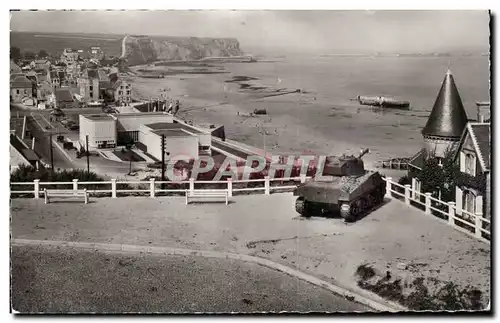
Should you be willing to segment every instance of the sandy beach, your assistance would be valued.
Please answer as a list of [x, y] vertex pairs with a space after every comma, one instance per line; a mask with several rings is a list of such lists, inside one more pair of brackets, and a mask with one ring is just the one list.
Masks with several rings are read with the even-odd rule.
[[[216, 73], [172, 75], [172, 67], [153, 67], [159, 70], [163, 69], [171, 73], [161, 79], [130, 77], [135, 98], [159, 97], [163, 93], [170, 98], [181, 101], [180, 117], [198, 123], [224, 124], [227, 137], [261, 149], [265, 148], [268, 153], [296, 155], [305, 154], [340, 155], [345, 152], [356, 154], [363, 148], [370, 148], [370, 154], [364, 156], [365, 165], [372, 169], [374, 162], [389, 158], [412, 156], [422, 145], [421, 130], [425, 123], [444, 75], [439, 69], [430, 70], [425, 74], [415, 68], [416, 62], [399, 60], [395, 63], [406, 68], [409, 75], [395, 75], [389, 80], [379, 75], [367, 77], [362, 74], [374, 68], [391, 67], [389, 72], [393, 73], [395, 68], [386, 61], [375, 62], [358, 58], [352, 58], [359, 61], [331, 61], [319, 60], [312, 63], [296, 62], [292, 65], [288, 62], [221, 64], [213, 69]], [[455, 74], [463, 100], [470, 118], [474, 118], [474, 101], [488, 97], [488, 87], [482, 83], [489, 77], [483, 61], [474, 60], [469, 64], [457, 66]], [[349, 99], [361, 93], [369, 95], [376, 94], [384, 95], [399, 94], [394, 96], [410, 99], [412, 103], [412, 111], [384, 110], [361, 106]], [[442, 65], [440, 59], [428, 59], [418, 63], [430, 67]], [[481, 81], [474, 84], [464, 76], [469, 70], [475, 72], [471, 76]], [[267, 115], [249, 116], [256, 109], [266, 109]], [[303, 92], [272, 96], [268, 95], [273, 92], [277, 94], [298, 89]], [[238, 82], [232, 82], [235, 76], [255, 78]], [[335, 74], [326, 73], [333, 66], [337, 69]], [[356, 66], [357, 70], [351, 70], [347, 65]], [[337, 72], [340, 67], [350, 72]], [[222, 65], [226, 73], [220, 73]], [[411, 74], [417, 79], [410, 79]]]

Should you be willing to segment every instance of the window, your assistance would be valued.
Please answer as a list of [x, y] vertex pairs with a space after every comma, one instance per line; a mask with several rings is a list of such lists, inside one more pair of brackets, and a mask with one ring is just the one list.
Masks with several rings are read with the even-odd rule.
[[476, 175], [476, 158], [474, 153], [468, 152], [460, 152], [460, 171], [468, 174], [474, 176]]
[[[476, 197], [474, 193], [472, 191], [468, 190], [464, 190], [463, 192], [462, 199], [463, 210], [464, 210], [469, 213], [474, 214], [475, 212], [475, 205]], [[467, 214], [464, 215], [467, 216]]]
[[124, 93], [121, 91], [119, 91], [118, 94], [121, 95]]
[[467, 153], [465, 156], [465, 172], [471, 175], [475, 176], [475, 156], [471, 153]]
[[122, 85], [119, 87], [122, 89], [124, 89], [124, 86]]
[[20, 90], [18, 88], [16, 91], [16, 94], [20, 94]]
[[417, 192], [421, 192], [421, 181], [417, 178], [415, 178], [415, 189]]
[[93, 87], [92, 84], [89, 88], [90, 91], [93, 91]]

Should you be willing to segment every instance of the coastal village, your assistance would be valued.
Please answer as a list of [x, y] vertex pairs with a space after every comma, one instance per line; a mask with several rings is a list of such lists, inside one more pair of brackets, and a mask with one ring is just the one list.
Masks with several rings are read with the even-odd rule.
[[[179, 109], [179, 104], [173, 105], [174, 101], [166, 98], [152, 102], [133, 102], [131, 84], [123, 80], [118, 69], [119, 59], [107, 58], [99, 47], [91, 47], [86, 54], [81, 50], [65, 49], [58, 60], [40, 59], [19, 61], [21, 67], [11, 60], [11, 103], [50, 112], [49, 122], [58, 122], [66, 128], [67, 136], [64, 147], [75, 147], [78, 152], [96, 152], [106, 158], [122, 162], [135, 159], [128, 156], [123, 160], [112, 153], [113, 149], [133, 145], [135, 150], [128, 149], [137, 161], [156, 163], [162, 160], [161, 140], [162, 135], [168, 138], [169, 155], [187, 154], [196, 160], [200, 155], [212, 156], [212, 152], [244, 162], [250, 152], [225, 143], [224, 125], [199, 127], [174, 117]], [[422, 184], [418, 176], [424, 165], [426, 157], [433, 155], [441, 159], [451, 157], [459, 164], [460, 170], [476, 180], [465, 180], [457, 186], [455, 202], [459, 210], [463, 207], [467, 212], [483, 214], [490, 220], [490, 179], [489, 175], [490, 145], [490, 102], [477, 102], [477, 120], [468, 120], [451, 71], [447, 71], [426, 126], [422, 132], [424, 148], [413, 157], [398, 163], [397, 168], [405, 168], [413, 190], [420, 193]], [[12, 147], [24, 147], [19, 150], [20, 158], [11, 158], [11, 171], [17, 169], [19, 159], [30, 165], [40, 165], [41, 158], [22, 142], [26, 134], [19, 135], [13, 128]], [[78, 109], [94, 108], [94, 114], [78, 113]], [[63, 111], [77, 111], [66, 119]], [[384, 164], [391, 169], [397, 164]]]
[[[132, 99], [131, 85], [124, 80], [119, 70], [120, 58], [107, 57], [100, 47], [91, 47], [88, 51], [76, 50], [68, 48], [57, 58], [46, 56], [30, 60], [25, 58], [19, 59], [17, 63], [11, 60], [10, 65], [10, 82], [11, 86], [10, 95], [11, 103], [15, 103], [40, 110], [51, 109], [59, 110], [69, 108], [100, 107], [110, 111], [113, 107], [129, 106], [133, 102], [138, 102]], [[175, 101], [163, 97], [161, 109], [164, 110], [168, 107], [171, 111], [179, 106], [174, 107]], [[159, 105], [159, 97], [154, 104]], [[158, 105], [153, 108], [158, 110]]]
[[[384, 311], [429, 310], [478, 310], [490, 305], [489, 250], [492, 232], [491, 153], [491, 102], [477, 98], [474, 117], [467, 116], [451, 67], [446, 72], [422, 131], [422, 148], [408, 156], [383, 160], [368, 170], [361, 160], [370, 150], [365, 148], [359, 156], [326, 156], [323, 175], [333, 175], [330, 180], [321, 180], [316, 173], [317, 161], [306, 166], [267, 151], [264, 134], [264, 150], [228, 137], [224, 124], [196, 123], [180, 116], [184, 106], [181, 98], [160, 94], [154, 98], [137, 98], [124, 57], [110, 57], [98, 45], [85, 49], [66, 48], [62, 53], [20, 54], [10, 60], [10, 149], [11, 199], [16, 206], [13, 216], [13, 244], [26, 246], [50, 237], [44, 244], [57, 246], [69, 242], [77, 246], [83, 238], [91, 250], [143, 250], [145, 254], [171, 255], [206, 253], [215, 258], [243, 258], [286, 273], [336, 293], [342, 292], [349, 302], [355, 300], [367, 308]], [[410, 110], [410, 102], [381, 97], [358, 97], [352, 100], [371, 107]], [[226, 174], [215, 180], [217, 171], [236, 166], [236, 178]], [[201, 174], [195, 167], [206, 166], [210, 158], [215, 170]], [[240, 305], [250, 305], [258, 299], [253, 295], [243, 297]], [[341, 222], [330, 215], [329, 205], [347, 221]], [[82, 205], [72, 206], [63, 202], [70, 199], [82, 200]], [[298, 240], [305, 241], [299, 263]], [[255, 155], [265, 162], [263, 168], [257, 168]], [[149, 287], [148, 294], [159, 293], [160, 287]], [[255, 114], [267, 117], [267, 111], [256, 109]], [[166, 166], [173, 166], [173, 174], [166, 176]], [[295, 89], [282, 95], [302, 92]], [[238, 177], [250, 169], [251, 175]], [[226, 203], [204, 203], [213, 200]], [[177, 248], [166, 252], [166, 246]]]

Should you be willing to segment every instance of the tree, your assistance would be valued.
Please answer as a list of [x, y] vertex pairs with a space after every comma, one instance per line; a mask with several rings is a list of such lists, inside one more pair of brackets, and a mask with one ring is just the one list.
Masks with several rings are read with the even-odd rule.
[[21, 51], [18, 47], [11, 47], [10, 50], [10, 59], [14, 60], [15, 62], [19, 61], [22, 58]]
[[45, 58], [49, 57], [49, 55], [47, 51], [43, 49], [41, 49], [38, 54], [38, 58]]
[[431, 192], [436, 197], [440, 197], [441, 200], [446, 201], [454, 201], [455, 194], [455, 190], [461, 174], [458, 164], [454, 162], [453, 153], [450, 151], [445, 153], [445, 157], [443, 158], [436, 157], [433, 153], [428, 155], [422, 168], [417, 175], [422, 184], [421, 188], [423, 192]]
[[28, 51], [23, 54], [23, 57], [28, 60], [34, 60], [36, 58], [36, 54], [33, 52]]

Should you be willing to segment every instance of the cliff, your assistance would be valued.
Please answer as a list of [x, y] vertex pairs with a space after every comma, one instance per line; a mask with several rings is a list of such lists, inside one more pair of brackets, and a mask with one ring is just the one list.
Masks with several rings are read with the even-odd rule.
[[209, 57], [223, 57], [240, 56], [243, 54], [240, 49], [238, 40], [231, 38], [215, 38], [173, 37], [126, 36], [124, 40], [124, 56], [127, 60], [129, 65], [137, 65], [162, 60], [197, 60]]

